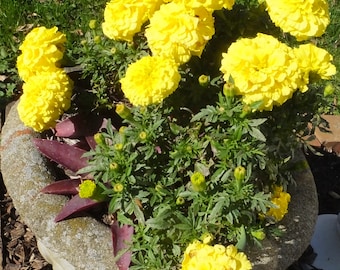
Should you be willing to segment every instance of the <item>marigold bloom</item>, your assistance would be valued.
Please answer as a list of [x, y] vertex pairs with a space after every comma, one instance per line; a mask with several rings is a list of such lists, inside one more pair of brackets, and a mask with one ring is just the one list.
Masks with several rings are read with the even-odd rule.
[[96, 188], [96, 184], [91, 180], [84, 180], [79, 186], [79, 197], [82, 198], [91, 198], [95, 193]]
[[207, 0], [209, 1], [203, 0], [175, 0], [171, 2], [173, 2], [185, 4], [188, 7], [196, 8], [203, 7], [209, 10], [219, 10], [223, 8], [231, 10], [235, 2], [235, 0]]
[[285, 32], [287, 32], [296, 37], [298, 41], [305, 40], [311, 37], [319, 37], [324, 33], [330, 21], [328, 6], [327, 0], [265, 0], [267, 4], [267, 10], [272, 21]]
[[184, 256], [182, 263], [182, 270], [243, 270], [247, 270], [252, 269], [251, 264], [243, 252], [238, 252], [236, 248], [232, 245], [225, 247], [221, 245], [217, 245], [211, 246], [207, 244], [202, 243], [199, 241], [195, 241], [190, 244], [185, 251]]
[[135, 105], [146, 106], [152, 104], [159, 103], [177, 89], [179, 82], [181, 78], [176, 63], [168, 58], [153, 56], [147, 56], [128, 66], [125, 77], [120, 80], [122, 90], [131, 103]]
[[60, 32], [58, 32], [58, 28], [55, 27], [48, 29], [44, 27], [37, 27], [28, 33], [23, 42], [19, 48], [21, 50], [22, 54], [18, 56], [17, 61], [17, 67], [19, 75], [25, 82], [32, 76], [42, 71], [50, 71], [52, 72], [57, 69], [58, 63], [63, 57], [64, 49], [65, 51], [64, 44], [66, 41], [66, 36]]
[[172, 58], [179, 64], [185, 63], [190, 60], [191, 55], [200, 56], [208, 40], [210, 40], [214, 33], [214, 20], [211, 12], [204, 8], [199, 8], [195, 9], [189, 8], [182, 4], [171, 2], [172, 3], [162, 5], [158, 11], [157, 10], [150, 19], [150, 23], [145, 32], [145, 36], [147, 37], [148, 43], [153, 55], [159, 55]]
[[146, 22], [159, 7], [163, 2], [162, 0], [148, 0], [144, 1], [134, 0], [112, 0], [108, 2], [104, 11], [104, 21], [102, 25], [103, 33], [108, 37], [112, 39], [119, 40], [132, 41], [134, 35], [141, 30], [142, 25]]
[[18, 112], [20, 118], [25, 125], [31, 127], [38, 132], [54, 127], [60, 115], [70, 107], [73, 83], [62, 69], [60, 69], [53, 72], [42, 72], [32, 76], [23, 84], [23, 92], [18, 105]]
[[200, 172], [196, 172], [191, 175], [190, 180], [192, 184], [193, 189], [198, 192], [201, 192], [205, 190], [206, 188], [206, 183], [205, 176]]
[[275, 218], [276, 222], [282, 220], [284, 216], [288, 213], [288, 205], [290, 201], [291, 197], [289, 193], [283, 191], [283, 187], [281, 186], [275, 186], [271, 200], [273, 204], [274, 204], [278, 207], [276, 208], [271, 208], [267, 211], [266, 215]]
[[307, 84], [310, 82], [310, 79], [315, 80], [320, 79], [329, 79], [336, 74], [336, 68], [331, 62], [333, 59], [332, 55], [328, 53], [329, 52], [310, 43], [301, 45], [297, 48], [294, 49], [294, 53], [298, 59], [299, 65], [304, 73], [304, 78]]
[[302, 77], [297, 60], [293, 52], [293, 49], [282, 43], [272, 36], [259, 33], [256, 38], [242, 38], [232, 44], [229, 48], [227, 53], [223, 53], [223, 57], [220, 70], [224, 73], [224, 78], [227, 83], [231, 75], [235, 85], [235, 94], [243, 96], [243, 102], [249, 105], [255, 102], [262, 102], [258, 109], [261, 110], [272, 110], [274, 105], [280, 105], [292, 97], [293, 93], [299, 88], [302, 89], [306, 87], [301, 78]]

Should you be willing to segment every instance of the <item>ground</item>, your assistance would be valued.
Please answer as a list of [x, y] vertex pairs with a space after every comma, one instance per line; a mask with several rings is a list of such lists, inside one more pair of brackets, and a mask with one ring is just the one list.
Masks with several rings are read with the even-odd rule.
[[[2, 263], [4, 270], [52, 270], [51, 266], [44, 260], [37, 249], [35, 237], [28, 227], [23, 223], [15, 209], [11, 200], [1, 180], [0, 183], [1, 220], [2, 252]], [[308, 161], [315, 179], [319, 200], [319, 214], [338, 214], [340, 211], [340, 157], [332, 153], [324, 152], [322, 157], [311, 154], [306, 155]], [[295, 266], [294, 270], [303, 269]]]

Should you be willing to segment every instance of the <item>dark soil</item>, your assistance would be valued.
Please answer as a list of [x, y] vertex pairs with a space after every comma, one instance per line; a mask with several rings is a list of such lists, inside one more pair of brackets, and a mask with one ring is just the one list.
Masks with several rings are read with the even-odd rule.
[[[50, 270], [53, 268], [43, 258], [40, 254], [36, 244], [36, 240], [33, 234], [27, 226], [23, 223], [15, 209], [1, 178], [0, 185], [1, 234], [2, 246], [2, 264], [3, 270]], [[321, 157], [310, 153], [305, 155], [309, 163], [316, 182], [319, 201], [319, 214], [338, 214], [340, 211], [340, 158], [333, 153], [323, 152]], [[299, 264], [295, 263], [290, 269], [294, 270], [311, 269], [314, 268], [307, 268], [305, 263], [309, 264], [307, 256], [307, 263], [305, 259]], [[311, 255], [313, 250], [308, 250], [307, 255]], [[1, 249], [1, 240], [0, 242], [0, 251]]]

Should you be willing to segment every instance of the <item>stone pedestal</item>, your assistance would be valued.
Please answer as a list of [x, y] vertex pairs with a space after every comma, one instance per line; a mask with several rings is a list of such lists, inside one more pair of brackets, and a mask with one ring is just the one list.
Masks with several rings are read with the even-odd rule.
[[87, 217], [77, 218], [55, 223], [54, 219], [68, 199], [64, 196], [42, 194], [40, 191], [45, 186], [54, 181], [54, 177], [46, 165], [46, 161], [35, 148], [32, 139], [36, 135], [33, 131], [22, 124], [17, 114], [16, 105], [14, 105], [11, 110], [2, 129], [1, 140], [1, 170], [6, 187], [13, 200], [14, 205], [26, 224], [33, 231], [42, 250], [40, 250], [44, 257], [53, 265], [54, 269], [81, 270], [95, 269], [102, 270], [108, 270], [117, 269], [114, 262], [111, 231], [108, 227], [91, 218]]

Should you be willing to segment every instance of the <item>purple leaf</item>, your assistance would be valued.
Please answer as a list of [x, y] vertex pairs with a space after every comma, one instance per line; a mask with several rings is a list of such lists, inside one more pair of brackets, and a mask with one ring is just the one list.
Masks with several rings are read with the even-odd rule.
[[56, 136], [63, 137], [75, 138], [92, 135], [99, 131], [105, 121], [104, 121], [103, 117], [96, 115], [85, 115], [80, 114], [73, 116], [62, 121], [58, 123], [55, 128], [56, 132]]
[[78, 214], [84, 211], [94, 207], [98, 206], [104, 202], [99, 202], [89, 199], [80, 198], [79, 195], [75, 195], [66, 203], [60, 212], [55, 218], [55, 222], [58, 222], [70, 217], [76, 214]]
[[86, 151], [77, 147], [73, 146], [67, 144], [52, 140], [34, 138], [33, 141], [40, 152], [50, 159], [63, 166], [74, 172], [76, 172], [82, 168], [86, 167], [88, 164], [88, 158], [81, 157]]
[[69, 195], [74, 195], [78, 194], [78, 187], [81, 182], [81, 179], [66, 179], [64, 180], [59, 180], [50, 184], [42, 189], [41, 192], [43, 193], [50, 194]]
[[[130, 247], [134, 230], [132, 226], [127, 225], [123, 225], [122, 227], [119, 226], [118, 221], [116, 221], [111, 225], [112, 237], [114, 251], [114, 255], [117, 256], [119, 252]], [[118, 258], [117, 263], [119, 270], [128, 270], [131, 262], [132, 251], [127, 251], [124, 253]]]
[[95, 149], [96, 145], [96, 143], [94, 139], [94, 136], [87, 136], [85, 137], [86, 141], [90, 147], [91, 149]]

